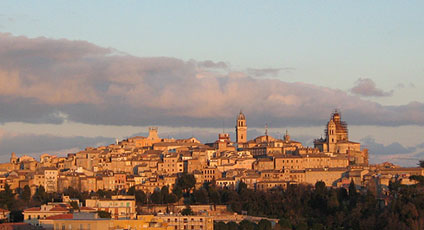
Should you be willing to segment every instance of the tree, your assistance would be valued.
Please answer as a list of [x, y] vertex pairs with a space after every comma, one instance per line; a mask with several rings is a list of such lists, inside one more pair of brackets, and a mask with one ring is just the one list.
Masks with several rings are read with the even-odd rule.
[[193, 212], [190, 206], [188, 205], [186, 205], [186, 206], [181, 212], [182, 215], [184, 216], [193, 215]]
[[421, 168], [424, 168], [424, 160], [420, 160], [418, 164]]
[[160, 190], [156, 189], [150, 196], [150, 199], [152, 203], [157, 204], [162, 204], [163, 202], [162, 198], [162, 194], [161, 194]]
[[242, 220], [239, 224], [239, 230], [254, 230], [255, 228], [255, 224], [247, 220]]
[[10, 214], [10, 222], [23, 222], [24, 218], [24, 216], [22, 212], [23, 211], [11, 211]]
[[247, 185], [242, 181], [240, 181], [237, 187], [237, 193], [240, 194], [245, 191], [247, 190]]
[[181, 197], [182, 193], [188, 194], [188, 193], [191, 189], [195, 187], [196, 181], [196, 180], [193, 174], [191, 174], [183, 173], [179, 175], [177, 179], [173, 190], [174, 194], [178, 196], [179, 197]]
[[261, 230], [270, 230], [272, 229], [272, 225], [271, 222], [265, 219], [261, 219], [258, 224], [258, 228], [256, 229]]
[[97, 211], [98, 216], [101, 218], [106, 218], [110, 219], [111, 217], [111, 213], [109, 212], [104, 211], [100, 210], [101, 211]]
[[287, 218], [281, 218], [278, 223], [278, 224], [281, 228], [283, 230], [291, 230], [292, 228], [292, 226], [290, 222]]
[[128, 195], [135, 195], [135, 189], [136, 191], [135, 186], [133, 186], [129, 188], [127, 192]]
[[73, 210], [79, 210], [79, 207], [77, 202], [75, 201], [71, 201], [70, 204]]
[[193, 192], [194, 198], [196, 203], [201, 204], [208, 204], [209, 202], [208, 192], [207, 192], [205, 188], [204, 189], [203, 187], [198, 190], [196, 190]]
[[134, 193], [137, 205], [139, 205], [146, 204], [147, 202], [147, 195], [143, 192], [145, 191], [139, 190], [135, 190], [135, 192]]
[[215, 222], [214, 225], [214, 230], [228, 230], [228, 228], [227, 224], [223, 223], [225, 222], [220, 221], [219, 222]]
[[33, 199], [40, 202], [40, 203], [45, 204], [48, 202], [48, 196], [43, 186], [39, 186], [33, 196]]
[[238, 230], [238, 226], [239, 228], [238, 224], [233, 221], [230, 221], [228, 224], [227, 222], [228, 230]]
[[26, 202], [29, 202], [31, 198], [31, 191], [29, 186], [27, 185], [25, 185], [20, 195], [20, 198]]
[[15, 207], [15, 199], [13, 191], [10, 188], [9, 184], [6, 183], [3, 191], [0, 192], [0, 204], [2, 207], [3, 208], [10, 210]]

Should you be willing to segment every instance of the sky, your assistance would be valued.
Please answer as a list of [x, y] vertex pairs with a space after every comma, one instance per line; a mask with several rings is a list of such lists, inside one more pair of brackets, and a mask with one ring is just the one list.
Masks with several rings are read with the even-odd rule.
[[215, 140], [218, 133], [224, 131], [234, 135], [234, 119], [241, 109], [246, 115], [250, 138], [263, 134], [265, 124], [269, 125], [271, 134], [278, 137], [287, 129], [293, 137], [306, 145], [312, 145], [312, 140], [323, 135], [325, 125], [334, 109], [341, 109], [343, 119], [349, 124], [350, 137], [370, 150], [371, 163], [389, 161], [407, 166], [415, 166], [418, 160], [424, 158], [424, 65], [424, 22], [422, 1], [313, 1], [158, 1], [0, 1], [0, 161], [7, 161], [11, 152], [36, 156], [44, 152], [62, 155], [90, 146], [104, 145], [129, 136], [146, 134], [148, 126], [159, 126], [159, 134], [164, 137], [197, 137], [204, 142]]

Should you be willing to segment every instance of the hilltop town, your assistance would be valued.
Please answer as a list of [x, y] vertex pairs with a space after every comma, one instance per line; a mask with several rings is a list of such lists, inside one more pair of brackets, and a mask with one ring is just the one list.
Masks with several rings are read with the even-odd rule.
[[[36, 225], [41, 224], [45, 226], [63, 226], [58, 221], [71, 214], [72, 202], [76, 202], [81, 215], [102, 211], [110, 214], [113, 220], [131, 220], [140, 219], [137, 214], [144, 213], [154, 214], [161, 213], [172, 213], [169, 206], [143, 207], [137, 205], [134, 191], [142, 191], [154, 203], [151, 195], [166, 188], [167, 193], [174, 190], [179, 179], [188, 175], [195, 179], [193, 189], [199, 189], [206, 184], [212, 184], [216, 187], [237, 190], [241, 184], [250, 190], [265, 191], [276, 189], [285, 189], [291, 185], [314, 185], [322, 181], [327, 187], [340, 188], [347, 188], [354, 183], [359, 192], [362, 188], [375, 188], [377, 197], [384, 200], [390, 182], [395, 180], [402, 184], [416, 184], [416, 180], [410, 180], [410, 176], [424, 176], [424, 168], [403, 168], [387, 163], [371, 166], [368, 161], [368, 149], [361, 149], [361, 144], [350, 140], [347, 123], [342, 120], [340, 112], [334, 111], [325, 127], [325, 136], [314, 140], [314, 147], [304, 146], [299, 142], [292, 139], [287, 131], [282, 139], [269, 136], [268, 132], [251, 140], [247, 140], [248, 124], [247, 118], [241, 111], [235, 118], [236, 141], [232, 141], [228, 133], [220, 133], [214, 143], [202, 143], [193, 137], [186, 139], [172, 139], [159, 137], [157, 127], [150, 127], [148, 137], [136, 136], [105, 146], [88, 147], [84, 150], [62, 157], [46, 154], [40, 155], [40, 161], [26, 155], [18, 157], [15, 153], [11, 154], [10, 162], [0, 164], [0, 191], [8, 190], [20, 193], [25, 190], [30, 191], [30, 195], [39, 194], [41, 189], [48, 194], [62, 194], [62, 202], [48, 202], [37, 207], [30, 207], [23, 211], [25, 221]], [[227, 218], [224, 214], [229, 211], [227, 207], [192, 206], [192, 217], [201, 223], [190, 229], [210, 229], [213, 220]], [[95, 195], [82, 202], [65, 195], [70, 189]], [[175, 205], [172, 209], [176, 214], [187, 208], [178, 197], [170, 202], [161, 202]], [[104, 199], [97, 197], [100, 191], [115, 191], [114, 195]], [[144, 216], [144, 223], [158, 222], [159, 220], [152, 221], [153, 216]], [[162, 222], [173, 222], [166, 215], [159, 218]], [[4, 210], [4, 218], [8, 218], [8, 210]], [[184, 220], [175, 218], [176, 223]], [[207, 212], [207, 216], [199, 214]], [[175, 226], [171, 224], [164, 227]], [[132, 190], [132, 195], [127, 193]]]

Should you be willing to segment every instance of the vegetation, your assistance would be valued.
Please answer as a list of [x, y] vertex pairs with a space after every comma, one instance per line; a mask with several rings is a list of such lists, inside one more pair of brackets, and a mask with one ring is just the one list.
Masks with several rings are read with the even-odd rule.
[[111, 218], [111, 214], [110, 212], [102, 211], [97, 211], [98, 216], [101, 218], [106, 218], [110, 219]]
[[[246, 184], [240, 183], [236, 190], [231, 188], [218, 188], [214, 182], [204, 184], [201, 188], [195, 188], [194, 177], [188, 174], [183, 174], [177, 180], [176, 185], [171, 192], [168, 187], [161, 188], [151, 194], [147, 194], [133, 187], [125, 191], [108, 191], [100, 190], [94, 193], [83, 192], [70, 188], [63, 193], [84, 202], [90, 196], [109, 197], [115, 194], [126, 194], [135, 196], [137, 205], [172, 204], [184, 199], [186, 207], [183, 211], [182, 215], [190, 215], [192, 211], [189, 205], [202, 204], [227, 205], [233, 211], [238, 213], [247, 212], [248, 215], [279, 219], [278, 224], [272, 227], [265, 218], [257, 224], [247, 221], [243, 221], [238, 224], [231, 222], [226, 224], [221, 222], [215, 223], [215, 229], [232, 230], [248, 229], [255, 230], [268, 230], [272, 228], [276, 230], [311, 229], [350, 229], [354, 230], [367, 229], [424, 229], [424, 176], [411, 176], [410, 180], [416, 180], [418, 184], [408, 186], [402, 185], [397, 181], [391, 182], [387, 192], [377, 197], [377, 189], [371, 187], [367, 190], [357, 191], [355, 184], [351, 182], [348, 188], [327, 188], [324, 182], [317, 182], [315, 186], [297, 185], [291, 185], [284, 189], [275, 189], [268, 191], [257, 191], [247, 188]], [[11, 216], [12, 221], [18, 221], [22, 219], [22, 210], [28, 207], [37, 206], [53, 200], [60, 200], [61, 194], [48, 194], [41, 185], [31, 197], [29, 186], [13, 192], [8, 185], [4, 190], [0, 192], [0, 207], [12, 211]], [[99, 213], [99, 215], [108, 218], [108, 213]]]

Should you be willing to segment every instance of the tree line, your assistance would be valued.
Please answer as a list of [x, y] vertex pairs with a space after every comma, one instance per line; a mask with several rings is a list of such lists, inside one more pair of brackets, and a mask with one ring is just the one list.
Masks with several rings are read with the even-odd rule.
[[[390, 182], [387, 195], [382, 199], [377, 198], [376, 189], [370, 189], [358, 191], [353, 181], [348, 188], [329, 188], [322, 182], [318, 182], [314, 185], [290, 185], [285, 189], [277, 188], [266, 191], [261, 191], [250, 189], [242, 182], [235, 188], [219, 188], [214, 182], [206, 183], [199, 188], [195, 188], [196, 182], [194, 176], [190, 174], [180, 174], [174, 187], [170, 189], [166, 186], [156, 190], [151, 195], [132, 187], [127, 190], [84, 192], [71, 188], [66, 189], [63, 194], [78, 199], [82, 202], [93, 196], [97, 196], [101, 198], [108, 198], [116, 194], [126, 194], [135, 196], [137, 205], [174, 204], [184, 204], [188, 206], [186, 212], [190, 213], [189, 205], [202, 204], [227, 205], [231, 211], [255, 216], [279, 219], [278, 224], [272, 227], [277, 230], [298, 229], [350, 229], [354, 230], [367, 229], [385, 229], [389, 230], [416, 229], [424, 229], [424, 177], [418, 176], [410, 177], [419, 183], [415, 185], [401, 185], [398, 181]], [[28, 207], [39, 206], [51, 201], [59, 201], [62, 195], [57, 193], [46, 193], [41, 185], [32, 196], [28, 186], [13, 192], [7, 184], [5, 189], [0, 192], [0, 207], [12, 211], [12, 221], [20, 221], [19, 212]], [[269, 225], [264, 220], [262, 225], [245, 222], [239, 224], [233, 223], [215, 223], [215, 229], [220, 230], [250, 229], [251, 230], [268, 229]]]

